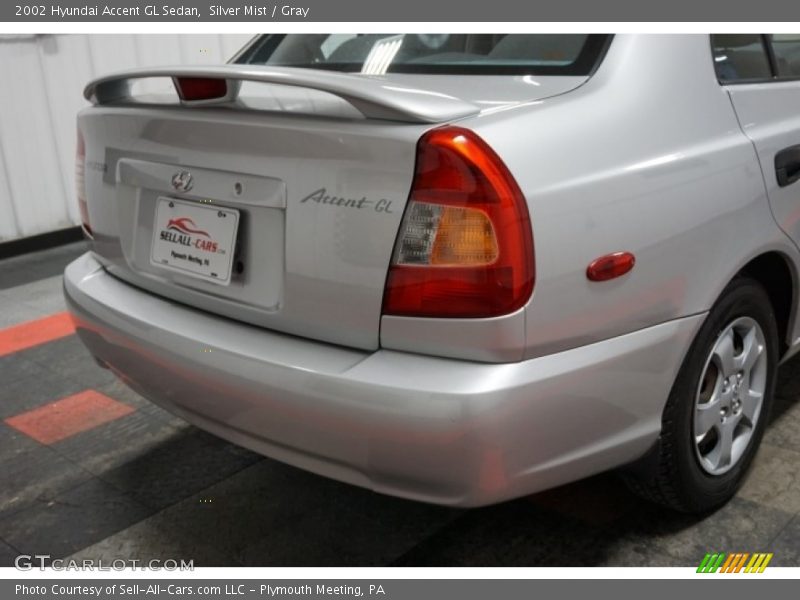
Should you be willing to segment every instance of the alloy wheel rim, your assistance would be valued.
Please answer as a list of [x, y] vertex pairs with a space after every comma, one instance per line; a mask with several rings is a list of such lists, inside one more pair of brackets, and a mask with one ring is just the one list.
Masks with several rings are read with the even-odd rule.
[[739, 317], [726, 326], [719, 335], [706, 360], [695, 397], [694, 408], [693, 437], [695, 452], [700, 465], [705, 472], [714, 476], [722, 475], [738, 464], [749, 445], [761, 414], [766, 389], [767, 371], [767, 354], [764, 334], [759, 324], [751, 317]]

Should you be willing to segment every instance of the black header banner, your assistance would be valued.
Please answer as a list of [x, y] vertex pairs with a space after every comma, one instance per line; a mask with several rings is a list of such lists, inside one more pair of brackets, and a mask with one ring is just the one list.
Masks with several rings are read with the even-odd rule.
[[265, 2], [258, 0], [175, 0], [163, 1], [109, 0], [102, 2], [87, 0], [4, 0], [0, 5], [0, 22], [249, 22], [465, 22], [470, 23], [503, 22], [775, 22], [800, 21], [800, 3], [796, 0], [761, 0], [754, 2], [739, 0], [541, 0], [494, 0], [490, 2], [409, 0], [398, 2], [379, 0], [294, 0]]

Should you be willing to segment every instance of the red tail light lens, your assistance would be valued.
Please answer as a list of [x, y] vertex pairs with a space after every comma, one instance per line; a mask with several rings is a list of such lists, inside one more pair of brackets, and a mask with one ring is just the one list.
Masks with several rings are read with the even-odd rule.
[[430, 131], [419, 141], [415, 174], [409, 201], [397, 240], [384, 296], [383, 314], [404, 316], [480, 318], [508, 314], [523, 306], [531, 295], [534, 283], [534, 253], [530, 219], [525, 199], [510, 172], [494, 151], [475, 133], [466, 129], [448, 126]]
[[85, 182], [85, 143], [82, 133], [78, 129], [77, 136], [75, 170], [76, 195], [83, 228], [86, 235], [92, 237], [92, 230], [90, 224], [86, 197]]
[[226, 79], [185, 77], [175, 77], [173, 81], [179, 97], [184, 101], [196, 101], [216, 99], [226, 97], [228, 89]]

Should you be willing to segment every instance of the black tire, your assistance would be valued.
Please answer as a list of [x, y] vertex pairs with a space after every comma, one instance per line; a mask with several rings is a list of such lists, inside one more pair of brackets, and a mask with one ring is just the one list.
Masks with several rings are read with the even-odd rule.
[[[686, 513], [702, 513], [718, 508], [733, 497], [741, 484], [759, 447], [769, 416], [774, 391], [779, 354], [778, 333], [775, 315], [768, 296], [763, 287], [753, 279], [740, 277], [730, 283], [709, 313], [685, 357], [667, 401], [663, 415], [661, 432], [658, 442], [649, 455], [632, 468], [622, 473], [632, 491], [648, 500]], [[702, 467], [694, 443], [694, 420], [695, 400], [708, 357], [722, 332], [739, 317], [748, 317], [756, 321], [763, 332], [767, 354], [766, 383], [760, 414], [756, 421], [748, 444], [738, 461], [724, 473], [711, 475]]]

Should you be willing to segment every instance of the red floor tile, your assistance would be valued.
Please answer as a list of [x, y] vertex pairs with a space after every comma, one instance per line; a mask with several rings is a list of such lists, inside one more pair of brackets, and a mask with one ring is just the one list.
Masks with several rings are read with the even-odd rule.
[[134, 408], [110, 398], [94, 390], [87, 390], [4, 420], [7, 424], [43, 444], [51, 444], [92, 428], [134, 412]]
[[75, 333], [73, 322], [68, 312], [61, 312], [50, 316], [24, 323], [0, 330], [0, 357]]

